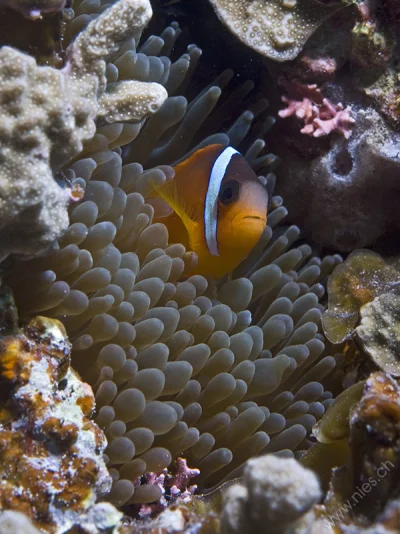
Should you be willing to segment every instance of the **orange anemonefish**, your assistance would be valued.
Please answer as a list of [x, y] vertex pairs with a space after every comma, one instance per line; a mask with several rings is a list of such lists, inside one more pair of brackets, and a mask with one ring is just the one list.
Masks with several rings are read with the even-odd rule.
[[[155, 208], [154, 222], [162, 222], [169, 230], [169, 241], [182, 243], [187, 249], [195, 252], [198, 257], [197, 265], [190, 274], [219, 277], [231, 271], [247, 256], [258, 241], [266, 226], [268, 199], [268, 193], [244, 157], [232, 147], [215, 144], [198, 150], [185, 160], [176, 166], [174, 179], [160, 186], [156, 186], [150, 202]], [[160, 212], [161, 204], [164, 204], [164, 213]]]

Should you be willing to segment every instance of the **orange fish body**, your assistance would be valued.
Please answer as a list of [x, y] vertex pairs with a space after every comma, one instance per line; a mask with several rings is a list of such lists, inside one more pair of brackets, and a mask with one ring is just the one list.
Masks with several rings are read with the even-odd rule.
[[154, 222], [160, 222], [167, 226], [169, 234], [169, 241], [182, 243], [187, 249], [196, 252], [199, 262], [190, 274], [199, 274], [218, 278], [231, 271], [247, 256], [258, 241], [266, 225], [268, 197], [268, 193], [244, 157], [231, 147], [220, 145], [210, 145], [193, 153], [190, 157], [175, 167], [175, 178], [163, 185], [155, 187], [154, 197], [158, 197], [168, 204], [170, 214], [162, 217], [157, 216], [156, 208]]

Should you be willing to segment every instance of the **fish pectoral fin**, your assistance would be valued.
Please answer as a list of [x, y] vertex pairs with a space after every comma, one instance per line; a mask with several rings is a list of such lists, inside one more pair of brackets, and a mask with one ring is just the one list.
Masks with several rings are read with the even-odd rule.
[[152, 184], [154, 191], [153, 195], [158, 196], [162, 199], [175, 211], [185, 224], [190, 221], [194, 222], [198, 222], [201, 217], [200, 209], [199, 211], [197, 206], [190, 206], [179, 194], [176, 184], [173, 180], [161, 186], [154, 184]]
[[146, 197], [146, 203], [152, 206], [154, 210], [154, 218], [160, 219], [168, 217], [174, 213], [173, 208], [163, 199], [159, 197]]
[[165, 217], [157, 218], [153, 218], [153, 223], [161, 223], [165, 225], [168, 231], [169, 238], [168, 241], [170, 243], [181, 243], [187, 250], [190, 249], [190, 244], [188, 231], [181, 218], [173, 211], [172, 211], [171, 215]]

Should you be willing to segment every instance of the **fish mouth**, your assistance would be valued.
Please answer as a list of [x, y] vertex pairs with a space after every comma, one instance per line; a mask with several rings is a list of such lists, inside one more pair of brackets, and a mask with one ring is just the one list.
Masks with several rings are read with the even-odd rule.
[[266, 219], [258, 216], [252, 215], [248, 215], [250, 216], [246, 216], [242, 219], [253, 219], [262, 221], [266, 221], [264, 220]]

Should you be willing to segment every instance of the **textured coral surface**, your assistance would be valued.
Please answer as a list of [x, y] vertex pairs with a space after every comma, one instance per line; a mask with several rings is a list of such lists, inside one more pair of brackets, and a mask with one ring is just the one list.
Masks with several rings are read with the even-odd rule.
[[94, 398], [90, 387], [81, 381], [77, 374], [70, 368], [70, 347], [63, 325], [57, 321], [38, 317], [29, 322], [22, 332], [8, 335], [1, 340], [1, 356], [0, 369], [2, 400], [0, 432], [0, 467], [2, 475], [0, 485], [0, 509], [22, 511], [46, 532], [65, 532], [78, 521], [79, 516], [95, 503], [96, 497], [107, 492], [111, 483], [102, 455], [106, 442], [103, 432], [89, 419], [94, 408]]
[[230, 30], [247, 45], [268, 57], [278, 61], [285, 61], [293, 59], [297, 56], [310, 36], [324, 20], [345, 5], [338, 2], [326, 3], [309, 0], [287, 0], [283, 1], [271, 0], [265, 1], [253, 0], [249, 1], [241, 0], [210, 0], [217, 14]]
[[51, 244], [68, 226], [67, 206], [70, 199], [70, 190], [61, 188], [54, 178], [54, 173], [82, 151], [83, 141], [90, 139], [96, 132], [95, 118], [108, 123], [121, 120], [140, 120], [160, 107], [168, 94], [161, 85], [133, 81], [107, 86], [105, 74], [106, 62], [115, 53], [126, 38], [146, 25], [152, 14], [150, 3], [146, 0], [120, 0], [83, 31], [67, 51], [67, 62], [63, 70], [38, 66], [35, 59], [8, 46], [0, 48], [0, 83], [1, 87], [0, 116], [0, 206], [2, 214], [0, 229], [1, 256], [14, 252], [29, 255], [36, 254]]

